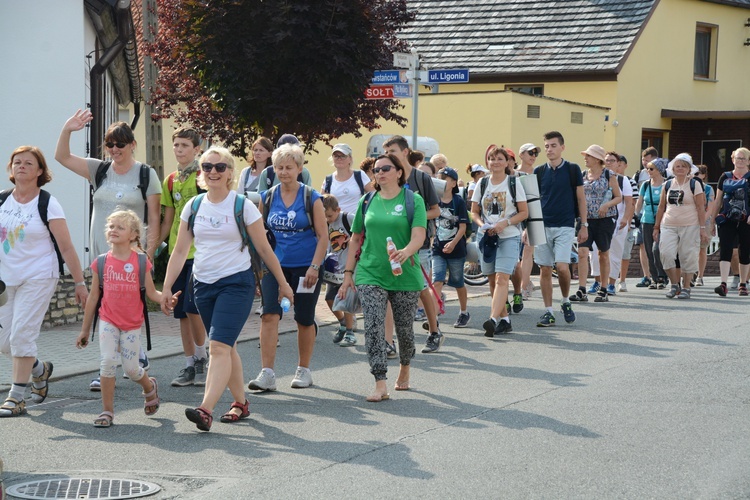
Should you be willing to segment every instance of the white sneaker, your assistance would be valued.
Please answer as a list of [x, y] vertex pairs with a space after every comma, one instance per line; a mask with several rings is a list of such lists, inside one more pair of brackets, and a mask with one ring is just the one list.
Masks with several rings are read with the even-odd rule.
[[262, 315], [263, 311], [263, 308], [261, 304], [257, 309], [256, 308], [255, 314], [260, 315]]
[[248, 385], [248, 389], [252, 390], [265, 391], [276, 391], [277, 389], [275, 377], [275, 373], [270, 373], [266, 370], [261, 370], [258, 376], [254, 379], [250, 381]]
[[313, 382], [311, 373], [310, 369], [302, 367], [298, 367], [296, 371], [295, 376], [291, 384], [291, 388], [306, 388], [312, 386]]
[[626, 282], [620, 282], [618, 286], [618, 291], [621, 292], [626, 292], [628, 291]]

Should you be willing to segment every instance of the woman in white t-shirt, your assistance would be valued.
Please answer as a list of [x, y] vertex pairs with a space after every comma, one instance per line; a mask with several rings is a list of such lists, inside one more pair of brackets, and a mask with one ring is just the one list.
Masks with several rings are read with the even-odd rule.
[[[176, 244], [169, 261], [163, 287], [162, 310], [168, 314], [172, 298], [172, 285], [182, 269], [191, 245], [195, 245], [193, 273], [196, 305], [209, 336], [211, 356], [203, 400], [199, 407], [185, 409], [186, 417], [196, 424], [199, 430], [209, 431], [213, 420], [212, 411], [227, 387], [235, 399], [228, 412], [221, 417], [222, 422], [236, 422], [249, 416], [248, 403], [245, 396], [242, 363], [236, 347], [236, 341], [251, 311], [255, 287], [248, 242], [244, 240], [235, 217], [236, 192], [231, 189], [234, 181], [234, 160], [226, 148], [212, 147], [202, 155], [199, 161], [203, 172], [198, 182], [208, 192], [199, 199], [187, 204], [183, 210]], [[249, 239], [268, 269], [279, 280], [279, 298], [285, 297], [293, 302], [293, 292], [286, 282], [279, 262], [267, 240], [260, 212], [253, 203], [243, 200], [242, 219]]]
[[[54, 244], [55, 241], [75, 281], [75, 295], [78, 303], [85, 306], [88, 294], [81, 265], [71, 239], [62, 208], [55, 198], [40, 189], [52, 179], [42, 151], [32, 146], [21, 146], [14, 151], [8, 164], [9, 179], [15, 186], [0, 205], [0, 241], [2, 248], [0, 255], [0, 273], [6, 289], [7, 301], [0, 309], [0, 352], [12, 357], [13, 380], [8, 396], [0, 408], [0, 417], [12, 417], [26, 413], [24, 394], [30, 377], [32, 377], [32, 401], [40, 404], [48, 395], [48, 381], [53, 369], [52, 363], [40, 361], [37, 357], [37, 341], [43, 320], [58, 281], [60, 266]], [[40, 198], [48, 201], [46, 215], [49, 226], [45, 226], [40, 214]]]
[[336, 171], [332, 174], [325, 177], [321, 190], [321, 194], [333, 194], [337, 199], [341, 210], [346, 213], [352, 213], [356, 211], [360, 198], [367, 192], [375, 190], [370, 179], [363, 171], [354, 171], [352, 167], [353, 163], [352, 150], [349, 145], [341, 143], [334, 145], [330, 159]]
[[[471, 217], [479, 227], [477, 237], [482, 255], [482, 271], [489, 279], [492, 297], [491, 318], [484, 323], [485, 336], [492, 337], [496, 334], [509, 334], [512, 330], [505, 304], [508, 298], [508, 286], [509, 278], [519, 260], [521, 230], [518, 225], [528, 217], [528, 211], [525, 192], [520, 182], [514, 177], [508, 163], [510, 156], [506, 149], [495, 146], [488, 150], [487, 156], [491, 174], [478, 181], [472, 197]], [[509, 184], [514, 183], [515, 197]]]

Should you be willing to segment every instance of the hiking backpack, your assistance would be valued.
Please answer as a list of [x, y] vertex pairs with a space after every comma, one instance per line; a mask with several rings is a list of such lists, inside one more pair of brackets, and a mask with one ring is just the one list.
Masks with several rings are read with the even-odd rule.
[[[145, 275], [147, 267], [147, 255], [143, 253], [137, 252], [138, 258], [139, 292], [143, 307], [143, 313], [146, 330], [147, 347], [147, 351], [150, 351], [152, 347], [151, 342], [150, 325], [147, 306], [145, 282]], [[96, 329], [96, 325], [99, 318], [99, 311], [102, 302], [104, 291], [103, 287], [104, 281], [104, 266], [106, 262], [107, 253], [98, 256], [96, 259], [97, 272], [99, 281], [99, 295], [94, 315], [92, 327], [92, 340], [93, 342]]]
[[[150, 173], [151, 167], [146, 164], [141, 164], [139, 175], [139, 183], [138, 188], [140, 188], [144, 202], [147, 201], [147, 192], [150, 180]], [[99, 189], [106, 178], [109, 169], [113, 162], [110, 160], [100, 162], [95, 175], [95, 181], [94, 192]], [[147, 223], [148, 221], [148, 206], [146, 202], [144, 209], [144, 214], [143, 221]]]
[[[565, 161], [563, 163], [569, 163], [569, 171], [570, 183], [573, 193], [574, 214], [576, 219], [580, 217], [577, 194], [577, 178], [575, 170], [571, 167], [576, 166], [580, 172], [580, 167], [576, 164]], [[542, 180], [547, 171], [552, 169], [546, 162], [543, 166], [536, 168], [541, 170], [539, 174], [536, 173], [540, 198], [541, 200], [542, 188]], [[560, 168], [561, 164], [558, 168]]]
[[737, 221], [745, 221], [748, 216], [748, 195], [750, 172], [739, 179], [730, 178], [731, 173], [725, 173], [725, 179], [722, 186], [723, 200], [722, 208], [720, 213], [728, 220]]
[[[58, 260], [58, 268], [60, 275], [64, 274], [63, 262], [64, 262], [57, 242], [54, 236], [50, 230], [48, 218], [48, 208], [51, 195], [50, 193], [42, 189], [39, 194], [37, 207], [41, 219], [48, 231]], [[10, 189], [0, 192], [0, 205], [1, 207], [14, 190], [14, 189]]]

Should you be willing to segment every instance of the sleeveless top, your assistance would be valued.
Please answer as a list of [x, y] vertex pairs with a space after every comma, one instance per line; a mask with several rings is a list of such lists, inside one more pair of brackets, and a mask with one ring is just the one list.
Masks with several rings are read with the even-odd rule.
[[[613, 194], [609, 185], [609, 180], [606, 174], [606, 169], [603, 169], [600, 177], [592, 182], [588, 178], [588, 171], [583, 177], [583, 185], [585, 194], [587, 210], [587, 219], [600, 219], [599, 210], [602, 204], [609, 202], [612, 198]], [[608, 209], [606, 213], [606, 218], [617, 218], [617, 208], [614, 206]]]

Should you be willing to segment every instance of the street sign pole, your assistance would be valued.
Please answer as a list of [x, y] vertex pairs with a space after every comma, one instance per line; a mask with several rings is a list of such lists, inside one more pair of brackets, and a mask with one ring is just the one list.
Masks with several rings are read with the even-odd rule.
[[413, 52], [414, 58], [411, 60], [412, 64], [410, 68], [414, 75], [413, 102], [412, 125], [413, 128], [412, 133], [412, 150], [418, 150], [418, 101], [420, 80], [419, 69], [419, 57], [417, 53]]

